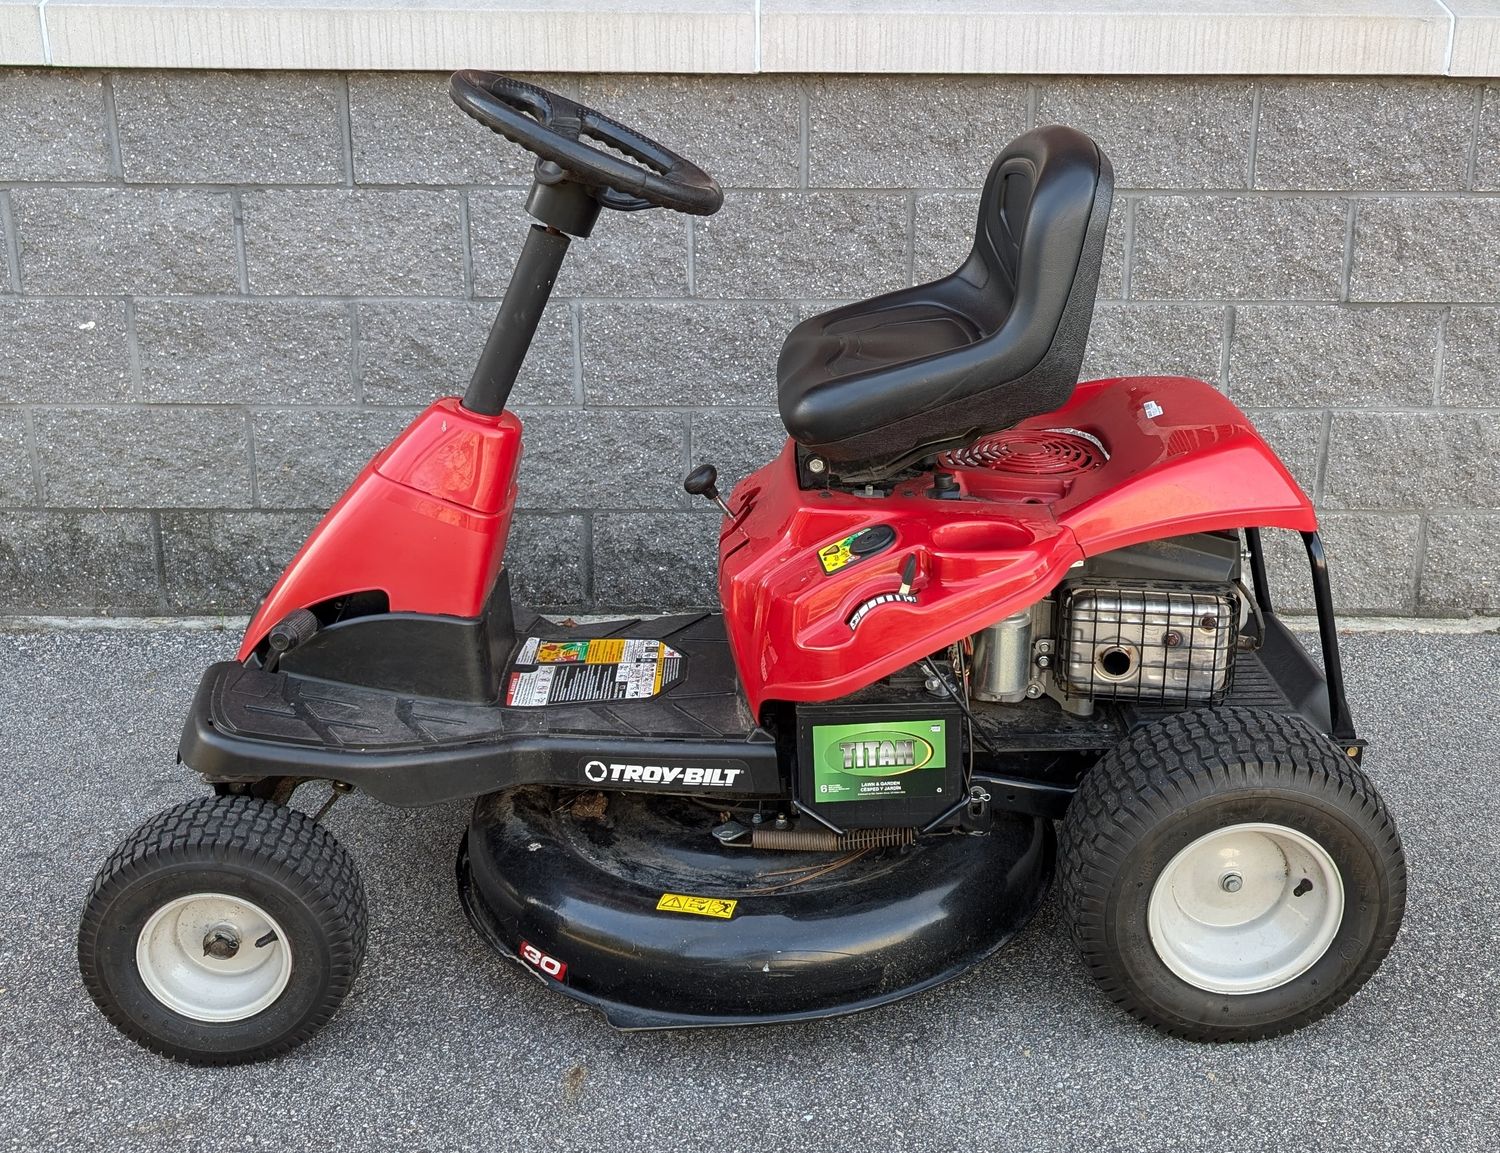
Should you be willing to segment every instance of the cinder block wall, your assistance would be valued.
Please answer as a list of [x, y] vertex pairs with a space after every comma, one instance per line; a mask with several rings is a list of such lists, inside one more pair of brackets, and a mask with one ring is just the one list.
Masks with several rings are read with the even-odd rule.
[[[515, 399], [528, 428], [522, 507], [509, 552], [520, 595], [539, 606], [587, 610], [710, 603], [716, 518], [678, 488], [690, 463], [711, 459], [732, 482], [772, 455], [783, 437], [774, 409], [774, 361], [782, 334], [808, 311], [948, 272], [968, 246], [977, 185], [1000, 146], [1033, 123], [1062, 121], [1094, 133], [1114, 161], [1119, 185], [1086, 374], [1181, 372], [1216, 382], [1249, 411], [1321, 506], [1344, 611], [1431, 614], [1500, 610], [1500, 369], [1500, 90], [1462, 81], [633, 77], [540, 77], [662, 138], [715, 173], [730, 193], [718, 217], [606, 214], [593, 240], [575, 246]], [[0, 232], [0, 612], [223, 613], [248, 609], [367, 457], [434, 395], [462, 391], [526, 226], [520, 210], [529, 167], [520, 152], [462, 117], [436, 74], [0, 73]], [[1305, 605], [1298, 580], [1281, 600]]]

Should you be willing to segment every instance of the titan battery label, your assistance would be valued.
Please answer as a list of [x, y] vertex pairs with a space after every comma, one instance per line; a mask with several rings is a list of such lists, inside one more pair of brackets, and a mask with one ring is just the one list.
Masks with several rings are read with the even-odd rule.
[[676, 681], [681, 673], [682, 655], [658, 640], [629, 638], [600, 638], [559, 641], [530, 637], [519, 652], [507, 686], [506, 705], [514, 707], [537, 707], [555, 704], [591, 703], [652, 697]]
[[813, 772], [817, 803], [829, 803], [876, 799], [928, 798], [941, 795], [946, 773], [946, 722], [942, 720], [883, 721], [860, 724], [814, 726], [812, 732]]

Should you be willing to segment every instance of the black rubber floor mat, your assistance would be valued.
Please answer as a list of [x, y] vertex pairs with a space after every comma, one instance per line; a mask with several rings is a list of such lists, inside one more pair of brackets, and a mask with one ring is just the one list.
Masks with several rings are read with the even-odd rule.
[[455, 746], [488, 740], [498, 735], [544, 735], [553, 734], [744, 739], [755, 728], [739, 686], [721, 617], [714, 613], [565, 627], [532, 620], [524, 635], [559, 640], [615, 637], [659, 640], [681, 655], [681, 670], [675, 681], [650, 698], [525, 708], [470, 704], [399, 695], [345, 685], [297, 679], [228, 662], [217, 667], [212, 702], [213, 723], [226, 732], [257, 739], [335, 748], [390, 750]]

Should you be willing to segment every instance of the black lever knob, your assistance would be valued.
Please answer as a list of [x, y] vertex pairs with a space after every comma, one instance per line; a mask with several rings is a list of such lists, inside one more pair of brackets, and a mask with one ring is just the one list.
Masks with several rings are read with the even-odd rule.
[[717, 469], [712, 464], [702, 464], [693, 469], [683, 481], [684, 490], [693, 496], [701, 496], [717, 504], [726, 515], [732, 518], [733, 514], [722, 498], [716, 486], [717, 476]]

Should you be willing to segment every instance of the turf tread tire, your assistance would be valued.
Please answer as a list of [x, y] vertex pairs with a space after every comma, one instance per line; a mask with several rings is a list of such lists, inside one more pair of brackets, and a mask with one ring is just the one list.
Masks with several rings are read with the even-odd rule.
[[[1394, 821], [1369, 778], [1329, 740], [1298, 717], [1237, 707], [1180, 712], [1138, 728], [1102, 757], [1084, 778], [1062, 822], [1059, 841], [1059, 887], [1063, 910], [1084, 963], [1104, 994], [1132, 1015], [1177, 1038], [1211, 1041], [1255, 1040], [1291, 1032], [1339, 1008], [1372, 976], [1395, 941], [1405, 907], [1406, 869], [1401, 841]], [[1300, 1012], [1271, 1025], [1235, 1029], [1167, 1019], [1136, 994], [1109, 939], [1109, 898], [1120, 870], [1142, 839], [1191, 805], [1212, 797], [1259, 790], [1319, 798], [1348, 814], [1364, 830], [1384, 868], [1388, 887], [1387, 911], [1356, 969], [1330, 994]]]
[[[309, 815], [265, 799], [236, 795], [215, 795], [193, 799], [160, 812], [129, 834], [103, 863], [93, 881], [78, 934], [78, 959], [85, 988], [107, 1018], [128, 1037], [159, 1054], [193, 1064], [224, 1065], [271, 1058], [298, 1046], [322, 1028], [340, 1007], [358, 974], [367, 946], [367, 909], [362, 881], [353, 857], [328, 830]], [[293, 1029], [264, 1046], [230, 1053], [189, 1052], [165, 1042], [145, 1029], [123, 1008], [100, 965], [100, 937], [116, 897], [134, 885], [145, 884], [163, 869], [211, 862], [251, 867], [297, 895], [319, 925], [327, 945], [326, 982], [316, 1005]]]

